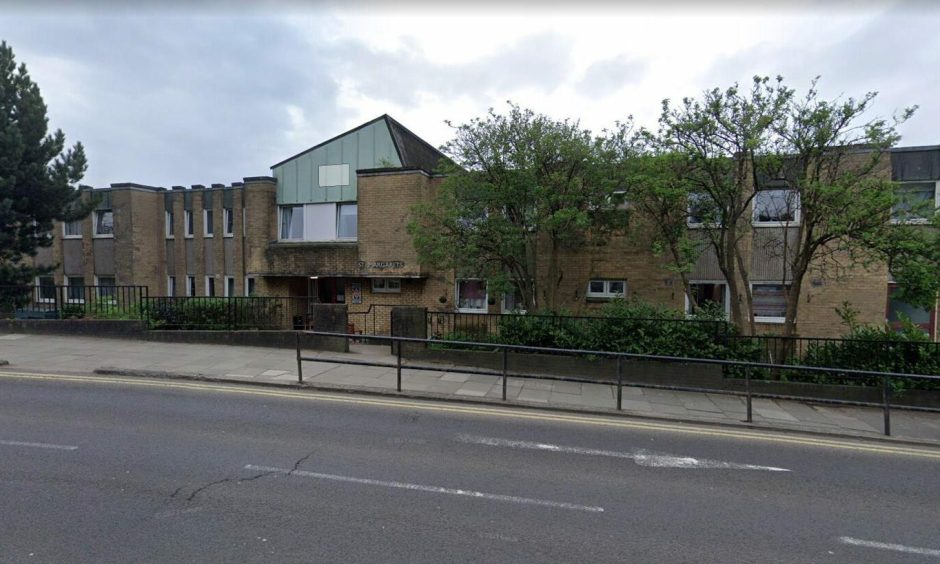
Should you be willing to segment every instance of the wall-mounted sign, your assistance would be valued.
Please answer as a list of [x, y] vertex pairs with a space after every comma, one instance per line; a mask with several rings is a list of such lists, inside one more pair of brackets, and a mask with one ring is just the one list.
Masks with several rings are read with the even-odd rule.
[[355, 282], [350, 284], [351, 302], [353, 304], [361, 304], [362, 300], [361, 283]]
[[360, 270], [365, 269], [367, 265], [369, 270], [378, 270], [401, 269], [405, 267], [405, 261], [375, 261], [367, 264], [363, 261], [358, 261], [358, 266]]

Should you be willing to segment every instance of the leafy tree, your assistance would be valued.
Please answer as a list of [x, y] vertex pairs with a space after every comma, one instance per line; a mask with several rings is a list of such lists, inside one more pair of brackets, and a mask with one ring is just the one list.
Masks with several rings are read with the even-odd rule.
[[82, 202], [81, 193], [76, 186], [86, 170], [86, 160], [81, 142], [65, 151], [65, 137], [60, 129], [49, 135], [46, 108], [38, 87], [31, 79], [24, 64], [16, 65], [13, 50], [4, 42], [0, 42], [0, 285], [29, 285], [35, 276], [49, 272], [51, 268], [41, 268], [30, 265], [24, 258], [35, 256], [37, 248], [51, 246], [53, 221], [68, 221], [86, 217], [93, 207], [94, 202]]
[[454, 138], [442, 148], [455, 160], [434, 201], [414, 206], [409, 229], [421, 260], [440, 268], [452, 268], [466, 275], [486, 278], [491, 292], [504, 292], [515, 286], [529, 311], [558, 308], [558, 288], [564, 278], [563, 253], [606, 241], [612, 232], [625, 224], [626, 214], [617, 209], [616, 187], [602, 142], [574, 121], [557, 121], [510, 103], [508, 115], [497, 114], [491, 109], [487, 115], [454, 128]]

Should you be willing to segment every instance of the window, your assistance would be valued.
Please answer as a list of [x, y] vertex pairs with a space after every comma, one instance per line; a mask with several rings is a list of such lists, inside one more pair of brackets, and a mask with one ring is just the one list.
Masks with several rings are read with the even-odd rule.
[[687, 295], [685, 299], [686, 305], [686, 313], [691, 314], [695, 314], [698, 308], [704, 307], [708, 304], [721, 307], [721, 309], [727, 315], [730, 311], [729, 290], [728, 285], [724, 282], [704, 282], [690, 282], [690, 289], [694, 302]]
[[255, 278], [251, 277], [245, 277], [245, 295], [250, 297], [255, 295]]
[[168, 276], [167, 281], [167, 296], [176, 296], [176, 276]]
[[892, 220], [896, 222], [925, 223], [931, 218], [934, 212], [940, 205], [940, 194], [937, 190], [937, 182], [908, 182], [899, 184], [896, 193], [898, 200], [892, 211]]
[[621, 280], [590, 280], [588, 284], [587, 298], [596, 299], [601, 299], [626, 298], [626, 282]]
[[224, 297], [231, 297], [235, 296], [235, 278], [231, 276], [226, 276], [224, 282]]
[[213, 219], [213, 210], [207, 209], [204, 212], [204, 236], [208, 238], [213, 237], [214, 226]]
[[719, 224], [719, 222], [714, 221], [716, 213], [715, 207], [708, 194], [700, 192], [693, 192], [688, 195], [687, 220], [687, 224], [691, 226], [702, 226], [706, 224]]
[[789, 284], [769, 284], [761, 283], [759, 284], [752, 284], [752, 305], [754, 318], [756, 322], [774, 323], [783, 323], [785, 319], [786, 307], [786, 294], [789, 288]]
[[36, 293], [36, 300], [40, 303], [52, 303], [56, 302], [56, 289], [54, 277], [50, 276], [41, 276], [36, 278], [36, 284], [37, 288]]
[[165, 236], [169, 239], [174, 238], [174, 215], [173, 211], [167, 210], [165, 213]]
[[63, 223], [63, 237], [68, 239], [73, 238], [82, 238], [82, 224], [81, 220], [74, 220], [72, 221], [68, 221]]
[[196, 289], [196, 281], [195, 276], [187, 276], [187, 280], [186, 295], [189, 296], [197, 296]]
[[522, 295], [518, 288], [514, 288], [503, 295], [502, 308], [502, 313], [526, 313], [526, 307], [522, 297]]
[[349, 185], [349, 164], [341, 164], [339, 165], [323, 165], [319, 166], [319, 187], [344, 186]]
[[215, 284], [215, 280], [213, 276], [205, 276], [205, 295], [209, 297], [216, 297]]
[[401, 293], [401, 279], [393, 278], [372, 278], [372, 291], [375, 293]]
[[109, 209], [107, 210], [98, 210], [94, 212], [95, 228], [95, 237], [113, 237], [113, 211]]
[[339, 204], [337, 207], [337, 239], [357, 239], [357, 204]]
[[194, 226], [193, 215], [191, 210], [184, 210], [184, 219], [185, 229], [184, 236], [187, 238], [192, 238], [194, 234]]
[[98, 276], [96, 279], [96, 293], [98, 298], [114, 298], [116, 295], [116, 282], [114, 276], [102, 277]]
[[903, 326], [902, 318], [906, 318], [912, 323], [920, 328], [926, 334], [933, 337], [935, 328], [934, 324], [935, 314], [933, 310], [922, 309], [902, 301], [896, 297], [899, 291], [898, 285], [890, 284], [888, 290], [888, 301], [886, 313], [886, 319], [889, 325], [896, 330], [900, 330]]
[[75, 303], [84, 303], [85, 287], [85, 282], [83, 277], [65, 277], [66, 287], [66, 297], [68, 302]]
[[791, 189], [765, 189], [757, 192], [753, 201], [753, 220], [755, 224], [768, 224], [777, 225], [785, 223], [799, 222], [799, 193]]
[[225, 237], [234, 237], [234, 216], [232, 208], [223, 208], [223, 229]]
[[488, 300], [485, 280], [466, 279], [464, 280], [457, 280], [456, 287], [457, 298], [456, 301], [458, 310], [463, 312], [486, 313]]
[[303, 206], [299, 205], [293, 205], [291, 206], [281, 206], [280, 209], [280, 239], [285, 240], [302, 240], [304, 236]]

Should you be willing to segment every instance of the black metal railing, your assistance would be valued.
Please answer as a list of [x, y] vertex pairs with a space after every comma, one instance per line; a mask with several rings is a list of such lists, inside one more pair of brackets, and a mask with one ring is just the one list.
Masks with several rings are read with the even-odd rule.
[[362, 335], [389, 335], [391, 332], [391, 312], [393, 308], [402, 307], [402, 304], [370, 304], [365, 310], [361, 309], [361, 306], [351, 305], [347, 307], [347, 316], [350, 333]]
[[191, 297], [148, 297], [144, 303], [144, 317], [152, 330], [300, 330], [313, 328], [312, 306], [317, 303], [315, 298], [309, 297], [218, 297], [195, 296]]
[[78, 318], [101, 319], [142, 319], [141, 305], [148, 296], [148, 286], [110, 285], [36, 285], [34, 286], [0, 286], [0, 317], [24, 319], [71, 319]]
[[[447, 366], [448, 372], [496, 376], [500, 378], [503, 401], [507, 401], [507, 381], [512, 378], [563, 381], [587, 384], [608, 384], [616, 387], [615, 408], [622, 411], [623, 386], [739, 396], [745, 398], [745, 422], [753, 422], [753, 397], [762, 398], [822, 402], [831, 404], [881, 408], [883, 415], [883, 433], [891, 436], [891, 410], [899, 408], [913, 411], [940, 412], [940, 408], [926, 406], [892, 405], [893, 381], [898, 379], [927, 381], [940, 389], [940, 376], [821, 367], [811, 367], [740, 361], [639, 354], [577, 349], [538, 347], [467, 341], [447, 341], [453, 347], [473, 350], [484, 349], [498, 351], [501, 356], [501, 370]], [[809, 395], [781, 394], [757, 392], [752, 389], [752, 384], [762, 381], [758, 375], [777, 372], [782, 370], [821, 375], [837, 373], [846, 379], [869, 380], [875, 379], [880, 382], [881, 402], [872, 402], [816, 397]], [[628, 371], [630, 361], [643, 361], [667, 363], [715, 365], [721, 366], [726, 371], [743, 373], [744, 390], [663, 384], [631, 381]], [[616, 359], [616, 379], [609, 381], [580, 377], [558, 376], [528, 373], [508, 370], [508, 356], [512, 354], [544, 354]], [[402, 392], [402, 370], [442, 371], [441, 365], [423, 365], [403, 362], [402, 351], [404, 345], [420, 346], [439, 345], [441, 340], [388, 336], [376, 336], [372, 340], [396, 344], [396, 364], [344, 358], [329, 357], [329, 362], [353, 365], [396, 368], [396, 390]], [[304, 357], [302, 353], [300, 332], [297, 333], [296, 356], [299, 383], [303, 383], [303, 362], [324, 362], [324, 357]], [[349, 339], [355, 336], [344, 333], [309, 331], [308, 334], [320, 337]]]

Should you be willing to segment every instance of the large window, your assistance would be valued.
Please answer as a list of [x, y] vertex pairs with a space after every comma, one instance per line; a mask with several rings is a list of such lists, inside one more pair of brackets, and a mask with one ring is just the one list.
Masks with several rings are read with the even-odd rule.
[[113, 214], [112, 210], [109, 209], [105, 210], [98, 210], [94, 212], [95, 228], [95, 237], [113, 237], [113, 232], [114, 228], [113, 223]]
[[601, 299], [626, 298], [626, 282], [622, 280], [589, 280], [586, 297], [590, 299]]
[[223, 208], [223, 221], [224, 237], [230, 237], [234, 236], [234, 216], [232, 208]]
[[289, 206], [280, 206], [280, 239], [285, 240], [304, 240], [304, 220], [303, 222], [304, 208], [302, 205], [293, 205]]
[[174, 238], [174, 214], [172, 210], [165, 210], [165, 237], [169, 239]]
[[357, 215], [358, 213], [357, 204], [339, 204], [337, 207], [337, 239], [357, 239]]
[[74, 277], [70, 276], [65, 278], [66, 286], [67, 284], [66, 293], [67, 302], [78, 303], [83, 303], [85, 295], [85, 281], [83, 277]]
[[791, 189], [765, 189], [757, 192], [753, 201], [753, 220], [755, 224], [768, 224], [775, 225], [799, 222], [799, 193]]
[[208, 238], [213, 237], [214, 227], [214, 214], [213, 210], [209, 209], [204, 210], [204, 236]]
[[785, 319], [786, 307], [786, 294], [790, 285], [761, 283], [756, 283], [752, 285], [752, 304], [753, 314], [756, 322], [775, 323], [783, 323]]
[[898, 185], [897, 193], [898, 201], [892, 211], [892, 219], [897, 222], [924, 223], [928, 221], [940, 204], [940, 196], [937, 191], [937, 183], [933, 181], [927, 182], [906, 182]]
[[72, 221], [68, 221], [63, 223], [63, 238], [82, 238], [82, 224], [81, 220], [74, 220]]
[[36, 291], [36, 298], [38, 303], [54, 303], [56, 300], [56, 289], [54, 277], [50, 276], [41, 276], [36, 279], [37, 290]]
[[888, 290], [888, 300], [886, 314], [886, 318], [889, 325], [896, 330], [901, 329], [903, 325], [902, 319], [907, 319], [912, 323], [922, 329], [924, 332], [932, 337], [934, 335], [935, 311], [917, 307], [902, 301], [897, 297], [899, 290], [898, 285], [890, 284]]
[[325, 165], [319, 166], [319, 187], [344, 186], [349, 185], [349, 164], [341, 164], [339, 165]]
[[459, 312], [486, 313], [487, 309], [487, 292], [485, 280], [471, 279], [457, 280], [456, 291], [457, 297], [456, 301]]
[[116, 295], [116, 279], [112, 276], [96, 276], [96, 292], [98, 298], [114, 298]]
[[718, 307], [727, 314], [729, 313], [728, 285], [724, 282], [698, 281], [690, 283], [690, 290], [694, 300], [690, 300], [686, 295], [686, 312], [690, 314], [696, 313], [699, 308], [708, 307]]
[[395, 278], [372, 278], [372, 291], [376, 293], [401, 293], [401, 279]]

